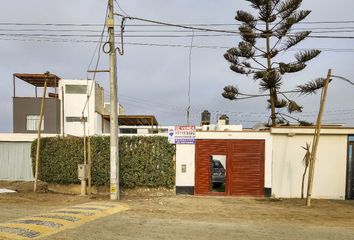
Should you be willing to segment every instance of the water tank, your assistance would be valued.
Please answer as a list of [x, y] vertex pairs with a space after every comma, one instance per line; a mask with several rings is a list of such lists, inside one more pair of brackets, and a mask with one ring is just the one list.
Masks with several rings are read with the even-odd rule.
[[229, 125], [229, 117], [225, 114], [224, 114], [219, 117], [219, 121], [220, 125]]
[[202, 127], [204, 125], [210, 125], [210, 123], [211, 115], [209, 111], [205, 110], [204, 110], [201, 115], [202, 121], [201, 119], [201, 123]]

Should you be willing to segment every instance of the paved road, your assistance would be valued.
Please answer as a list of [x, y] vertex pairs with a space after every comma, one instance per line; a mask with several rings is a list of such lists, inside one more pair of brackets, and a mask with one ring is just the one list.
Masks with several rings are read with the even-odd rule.
[[65, 208], [24, 218], [14, 220], [7, 222], [0, 223], [0, 239], [26, 240], [31, 239], [38, 239], [46, 237], [50, 240], [52, 235], [70, 229], [77, 228], [86, 223], [129, 209], [125, 205], [109, 202], [91, 202], [83, 204]]
[[179, 239], [190, 240], [233, 240], [237, 239], [248, 240], [268, 240], [272, 239], [281, 240], [354, 240], [354, 230], [340, 227], [328, 228], [330, 227], [312, 227], [297, 225], [264, 223], [266, 224], [247, 222], [228, 221], [222, 222], [216, 222], [193, 220], [184, 220], [153, 218], [148, 219], [141, 217], [131, 215], [126, 212], [122, 212], [81, 226], [76, 229], [72, 229], [58, 234], [47, 239], [56, 240], [75, 240], [79, 239], [92, 240], [114, 240], [118, 239], [129, 240], [151, 240], [162, 239], [175, 240]]
[[354, 201], [315, 200], [311, 208], [306, 207], [303, 200], [295, 199], [273, 200], [209, 197], [180, 197], [126, 198], [120, 203], [79, 198], [74, 196], [47, 194], [39, 195], [21, 194], [0, 197], [0, 239], [36, 239], [59, 240], [106, 240], [121, 239], [126, 240], [141, 239], [148, 240], [163, 239], [174, 240], [181, 239], [185, 240], [192, 239], [202, 240], [211, 239], [245, 239], [258, 240], [263, 239], [290, 240], [307, 239], [316, 240], [329, 239], [354, 240]]

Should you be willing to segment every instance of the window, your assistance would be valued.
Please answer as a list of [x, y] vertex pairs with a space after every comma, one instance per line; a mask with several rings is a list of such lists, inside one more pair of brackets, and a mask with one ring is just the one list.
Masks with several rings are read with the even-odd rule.
[[[82, 122], [82, 118], [80, 117], [66, 117], [66, 122]], [[87, 117], [84, 117], [84, 122], [87, 122]]]
[[120, 129], [120, 133], [125, 134], [137, 134], [137, 129], [129, 128], [122, 128], [124, 129]]
[[[26, 118], [26, 127], [27, 131], [36, 131], [38, 130], [38, 126], [40, 118], [40, 116], [38, 115], [27, 115]], [[45, 130], [44, 129], [44, 115], [42, 119], [41, 131]]]
[[66, 85], [65, 90], [66, 94], [86, 94], [87, 92], [87, 85]]

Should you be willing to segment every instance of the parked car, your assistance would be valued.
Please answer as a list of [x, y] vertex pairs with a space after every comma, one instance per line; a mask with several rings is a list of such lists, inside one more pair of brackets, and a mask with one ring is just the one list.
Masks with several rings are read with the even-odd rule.
[[225, 178], [226, 174], [225, 173], [225, 169], [224, 167], [219, 160], [212, 160], [212, 181], [213, 187], [220, 187], [224, 182], [225, 184]]

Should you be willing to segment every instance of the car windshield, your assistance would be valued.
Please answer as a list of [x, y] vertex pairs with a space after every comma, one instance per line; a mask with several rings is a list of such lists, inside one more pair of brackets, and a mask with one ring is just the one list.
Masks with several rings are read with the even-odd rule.
[[213, 160], [213, 168], [223, 168], [223, 167], [220, 161], [216, 160]]

